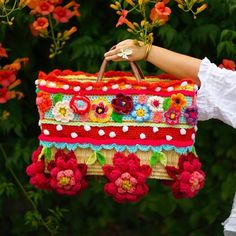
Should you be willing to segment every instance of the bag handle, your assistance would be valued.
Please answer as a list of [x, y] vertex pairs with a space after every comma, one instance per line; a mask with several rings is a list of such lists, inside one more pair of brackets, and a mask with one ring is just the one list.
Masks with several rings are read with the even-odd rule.
[[[140, 81], [144, 79], [144, 76], [139, 66], [136, 62], [132, 61], [129, 62], [130, 65], [134, 75], [137, 81]], [[102, 80], [103, 76], [107, 66], [108, 62], [106, 59], [104, 59], [100, 68], [99, 73], [98, 71], [97, 82], [103, 81]], [[115, 47], [114, 45], [110, 50], [114, 49]]]
[[[138, 80], [136, 81], [140, 81], [144, 79], [144, 76], [140, 68], [136, 62], [129, 62], [132, 70], [136, 79]], [[108, 61], [105, 59], [104, 59], [100, 68], [99, 73], [98, 71], [97, 82], [103, 81], [102, 80], [103, 76], [106, 68], [107, 66]]]

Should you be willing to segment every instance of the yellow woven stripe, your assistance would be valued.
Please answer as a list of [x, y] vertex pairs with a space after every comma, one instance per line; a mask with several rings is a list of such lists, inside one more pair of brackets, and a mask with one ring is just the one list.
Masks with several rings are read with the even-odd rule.
[[192, 129], [193, 127], [189, 125], [185, 124], [174, 125], [169, 125], [164, 123], [160, 123], [157, 125], [156, 123], [148, 122], [143, 123], [131, 122], [116, 123], [110, 122], [105, 123], [87, 122], [77, 122], [79, 121], [72, 122], [68, 122], [64, 123], [51, 119], [44, 119], [40, 121], [42, 125], [43, 124], [51, 124], [58, 125], [56, 124], [64, 125], [77, 126], [81, 126], [88, 125], [92, 127], [108, 127], [112, 126], [117, 127], [123, 127], [124, 125], [128, 126], [143, 127], [149, 127], [168, 128], [179, 128]]

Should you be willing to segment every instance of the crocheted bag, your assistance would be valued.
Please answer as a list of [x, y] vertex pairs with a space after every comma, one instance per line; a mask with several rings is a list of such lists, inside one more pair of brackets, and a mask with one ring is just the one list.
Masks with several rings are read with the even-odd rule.
[[105, 192], [119, 202], [128, 201], [137, 201], [149, 191], [145, 179], [150, 178], [165, 180], [172, 189], [174, 196], [178, 198], [194, 196], [204, 184], [205, 175], [201, 169], [201, 165], [194, 150], [194, 145], [197, 121], [196, 95], [197, 87], [191, 80], [180, 81], [168, 75], [156, 76], [147, 76], [142, 80], [143, 75], [135, 63], [130, 63], [133, 73], [117, 71], [111, 71], [104, 73], [107, 61], [104, 61], [99, 72], [95, 74], [80, 72], [65, 71], [55, 70], [48, 74], [41, 72], [36, 82], [37, 90], [36, 102], [40, 117], [39, 124], [41, 131], [39, 138], [40, 146], [33, 154], [32, 159], [33, 163], [27, 168], [27, 173], [30, 177], [30, 183], [38, 188], [57, 191], [57, 193], [71, 195], [77, 194], [87, 186], [86, 175], [103, 175], [109, 180], [104, 188]]

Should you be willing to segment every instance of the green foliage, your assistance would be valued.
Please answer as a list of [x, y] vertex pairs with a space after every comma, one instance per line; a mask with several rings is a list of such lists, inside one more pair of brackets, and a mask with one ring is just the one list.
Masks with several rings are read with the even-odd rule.
[[[18, 75], [23, 80], [20, 89], [26, 96], [20, 101], [13, 100], [0, 106], [0, 115], [4, 109], [10, 111], [10, 117], [0, 123], [0, 142], [6, 153], [6, 159], [0, 151], [0, 234], [6, 236], [33, 235], [37, 236], [48, 235], [93, 236], [115, 235], [178, 236], [205, 236], [210, 235], [221, 236], [223, 231], [221, 224], [229, 215], [236, 186], [235, 165], [236, 161], [235, 130], [217, 121], [208, 121], [199, 123], [199, 127], [196, 145], [196, 150], [203, 164], [203, 168], [207, 175], [205, 187], [196, 198], [188, 200], [175, 200], [169, 190], [158, 181], [148, 180], [150, 188], [149, 195], [137, 203], [119, 205], [103, 193], [103, 186], [106, 181], [103, 177], [89, 177], [89, 188], [78, 196], [71, 197], [57, 195], [51, 192], [39, 191], [29, 185], [29, 179], [24, 171], [31, 160], [31, 154], [38, 145], [38, 115], [35, 104], [35, 87], [34, 82], [39, 71], [48, 72], [56, 68], [63, 69], [80, 70], [93, 73], [98, 71], [103, 59], [103, 54], [119, 41], [132, 37], [124, 28], [115, 28], [117, 17], [109, 6], [109, 1], [95, 0], [80, 1], [80, 10], [81, 16], [78, 20], [74, 20], [73, 25], [77, 24], [78, 30], [68, 42], [62, 54], [52, 60], [48, 59], [49, 41], [32, 37], [27, 25], [32, 20], [26, 11], [17, 13], [13, 27], [0, 24], [0, 41], [6, 47], [11, 49], [11, 60], [17, 57], [29, 57], [30, 61], [28, 67]], [[154, 32], [155, 43], [175, 51], [202, 58], [206, 56], [218, 65], [225, 58], [236, 60], [236, 42], [236, 0], [208, 0], [209, 7], [195, 19], [189, 14], [185, 14], [173, 4], [173, 12], [167, 25]], [[157, 68], [144, 62], [139, 62], [145, 74], [161, 73]], [[110, 63], [107, 69], [118, 70], [130, 70], [128, 63]], [[22, 186], [17, 183], [11, 171], [16, 175]], [[54, 102], [59, 101], [59, 96]], [[103, 158], [98, 156], [102, 162]], [[25, 189], [25, 194], [21, 188]]]

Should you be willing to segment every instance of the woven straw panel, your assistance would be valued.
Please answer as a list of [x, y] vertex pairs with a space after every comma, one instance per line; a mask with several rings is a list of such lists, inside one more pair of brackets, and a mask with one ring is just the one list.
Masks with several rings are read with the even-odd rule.
[[[158, 163], [155, 167], [152, 168], [152, 172], [149, 178], [156, 179], [167, 180], [171, 180], [170, 176], [167, 173], [164, 166], [162, 164]], [[84, 149], [78, 148], [74, 151], [77, 158], [78, 163], [86, 163], [88, 159], [93, 153], [93, 152], [95, 152], [90, 149]], [[165, 153], [167, 157], [167, 165], [170, 166], [176, 167], [178, 166], [179, 154], [178, 154], [174, 151], [163, 151], [163, 153]], [[103, 175], [103, 173], [102, 166], [96, 161], [93, 165], [89, 165], [88, 168], [87, 175]], [[141, 151], [137, 151], [135, 154], [140, 158], [141, 162], [141, 164], [145, 164], [150, 165], [150, 158], [153, 152], [151, 151], [145, 152]], [[111, 150], [101, 150], [100, 153], [102, 153], [106, 159], [106, 164], [110, 165], [114, 165], [112, 163], [112, 159], [114, 155], [117, 151], [113, 149]], [[57, 150], [55, 148], [51, 148], [53, 156]], [[122, 152], [126, 155], [130, 152], [127, 151]]]

